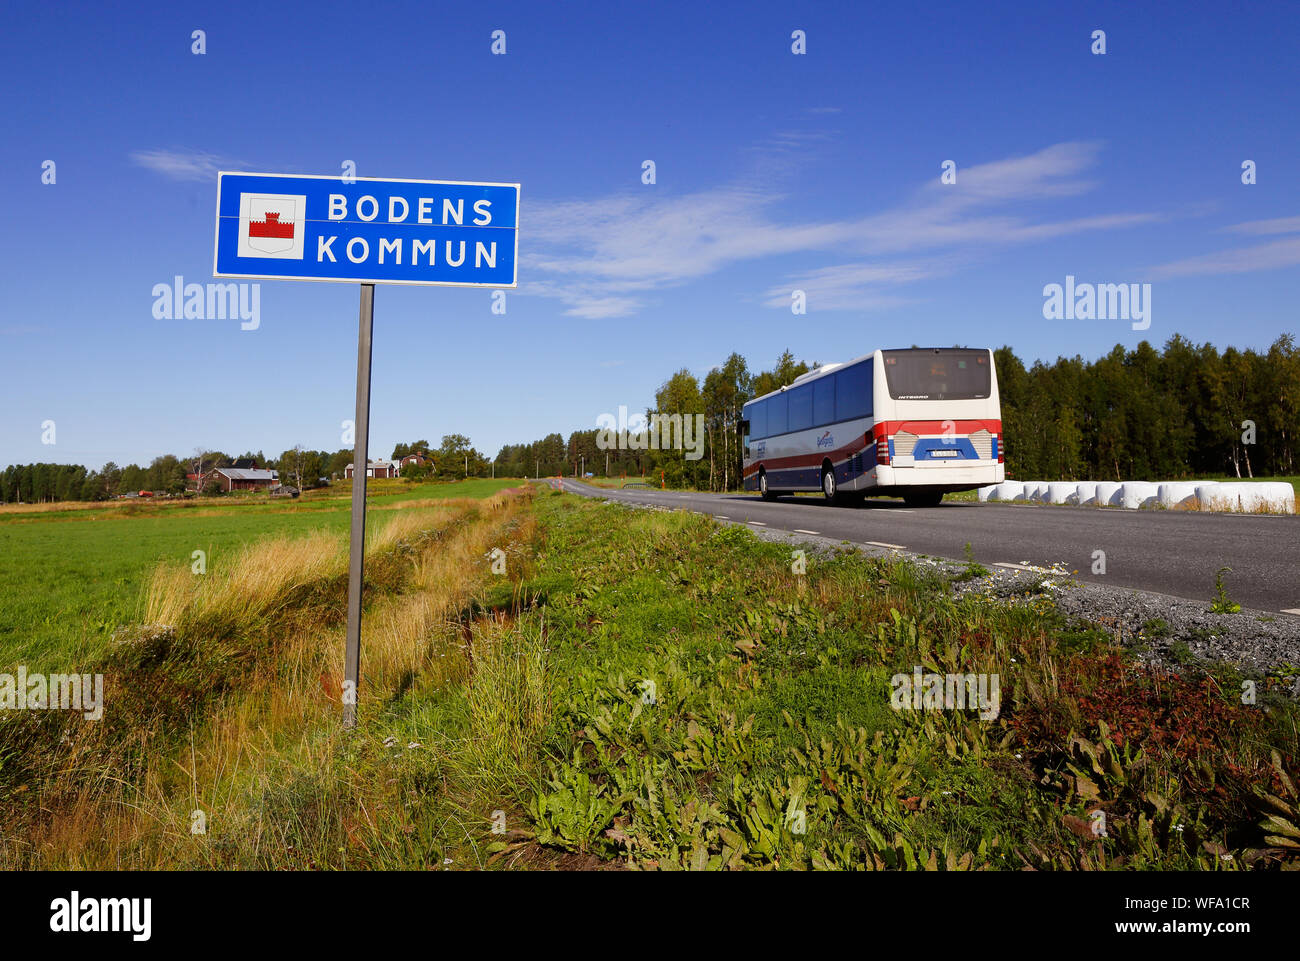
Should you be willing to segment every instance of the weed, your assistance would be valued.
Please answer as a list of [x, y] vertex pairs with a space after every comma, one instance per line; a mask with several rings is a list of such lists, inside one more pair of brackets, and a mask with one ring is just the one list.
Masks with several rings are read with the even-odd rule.
[[1171, 628], [1168, 622], [1162, 618], [1153, 618], [1145, 621], [1141, 628], [1141, 633], [1151, 638], [1156, 639], [1167, 637], [1171, 632]]
[[972, 544], [968, 541], [965, 545], [964, 550], [965, 566], [961, 573], [952, 578], [954, 582], [963, 582], [988, 576], [989, 572], [987, 568], [977, 562], [974, 555]]
[[1212, 613], [1237, 613], [1241, 611], [1241, 605], [1231, 600], [1227, 593], [1223, 580], [1223, 574], [1231, 571], [1231, 567], [1220, 567], [1216, 572], [1216, 594], [1210, 609]]

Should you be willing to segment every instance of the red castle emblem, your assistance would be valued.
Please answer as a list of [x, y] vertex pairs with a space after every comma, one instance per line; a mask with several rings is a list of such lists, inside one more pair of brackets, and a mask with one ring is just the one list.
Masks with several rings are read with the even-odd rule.
[[265, 215], [265, 221], [250, 221], [248, 227], [248, 237], [290, 239], [294, 237], [295, 226], [294, 222], [284, 223], [279, 222], [280, 213], [267, 211]]

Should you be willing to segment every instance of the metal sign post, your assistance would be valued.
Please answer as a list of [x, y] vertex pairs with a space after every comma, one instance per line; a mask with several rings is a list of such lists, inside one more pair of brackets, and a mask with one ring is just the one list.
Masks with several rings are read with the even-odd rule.
[[352, 729], [356, 722], [356, 703], [359, 686], [359, 669], [365, 539], [365, 507], [367, 483], [369, 414], [371, 374], [374, 284], [363, 284], [360, 288], [360, 305], [355, 416], [354, 426], [355, 440], [349, 557], [348, 603], [346, 627], [346, 645], [343, 693], [343, 723], [345, 729]]
[[218, 172], [213, 276], [220, 278], [344, 282], [361, 284], [345, 664], [343, 687], [344, 728], [356, 727], [363, 589], [374, 285], [380, 283], [504, 289], [516, 288], [520, 184], [224, 172]]

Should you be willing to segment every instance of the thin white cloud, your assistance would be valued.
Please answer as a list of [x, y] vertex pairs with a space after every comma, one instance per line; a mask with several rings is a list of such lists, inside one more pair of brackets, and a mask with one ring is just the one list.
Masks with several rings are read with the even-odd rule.
[[132, 152], [131, 158], [136, 164], [175, 180], [184, 181], [202, 181], [215, 180], [218, 170], [242, 165], [221, 156], [201, 151], [160, 149]]
[[[528, 212], [532, 250], [520, 258], [526, 271], [547, 278], [525, 286], [522, 292], [560, 298], [570, 315], [594, 319], [632, 315], [645, 306], [647, 293], [705, 277], [737, 264], [770, 258], [832, 253], [847, 261], [794, 274], [764, 292], [765, 305], [788, 308], [792, 288], [804, 289], [817, 309], [852, 309], [901, 303], [894, 288], [954, 270], [995, 247], [1038, 242], [1083, 232], [1121, 229], [1159, 220], [1150, 213], [1111, 213], [1071, 219], [1038, 221], [1005, 210], [1030, 201], [1079, 196], [1095, 186], [1085, 175], [1101, 149], [1095, 142], [1058, 143], [1033, 154], [959, 169], [957, 185], [941, 185], [936, 175], [891, 209], [854, 219], [799, 222], [778, 219], [769, 212], [785, 197], [763, 179], [668, 197], [656, 186], [594, 200], [532, 204]], [[775, 136], [777, 146], [789, 147], [815, 141], [820, 135], [789, 131]]]
[[1241, 249], [1221, 251], [1168, 263], [1152, 269], [1151, 276], [1155, 279], [1183, 276], [1196, 276], [1243, 273], [1276, 269], [1300, 265], [1300, 237], [1292, 237]]
[[815, 269], [800, 275], [794, 281], [770, 287], [765, 293], [764, 306], [775, 308], [791, 308], [794, 290], [802, 291], [808, 302], [820, 310], [857, 309], [877, 309], [899, 306], [909, 301], [905, 297], [878, 293], [881, 288], [913, 283], [946, 271], [917, 264], [891, 263], [849, 263]]
[[1260, 235], [1300, 232], [1300, 216], [1247, 222], [1229, 226], [1226, 230], [1231, 232]]

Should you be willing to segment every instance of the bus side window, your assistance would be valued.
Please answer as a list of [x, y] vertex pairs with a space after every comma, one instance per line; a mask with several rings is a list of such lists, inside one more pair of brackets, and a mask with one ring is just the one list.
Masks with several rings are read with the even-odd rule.
[[871, 362], [867, 361], [836, 372], [834, 376], [836, 382], [836, 420], [841, 421], [869, 416], [872, 408], [871, 397]]
[[835, 421], [835, 375], [821, 378], [813, 383], [813, 427], [821, 426], [829, 424]]
[[756, 440], [767, 436], [766, 401], [753, 404], [748, 411], [751, 438]]
[[813, 426], [812, 414], [813, 402], [812, 385], [804, 385], [792, 389], [787, 393], [788, 401], [788, 421], [787, 428], [790, 432], [807, 429]]
[[787, 432], [787, 395], [782, 393], [769, 398], [765, 403], [767, 422], [766, 428], [768, 436], [776, 436]]

